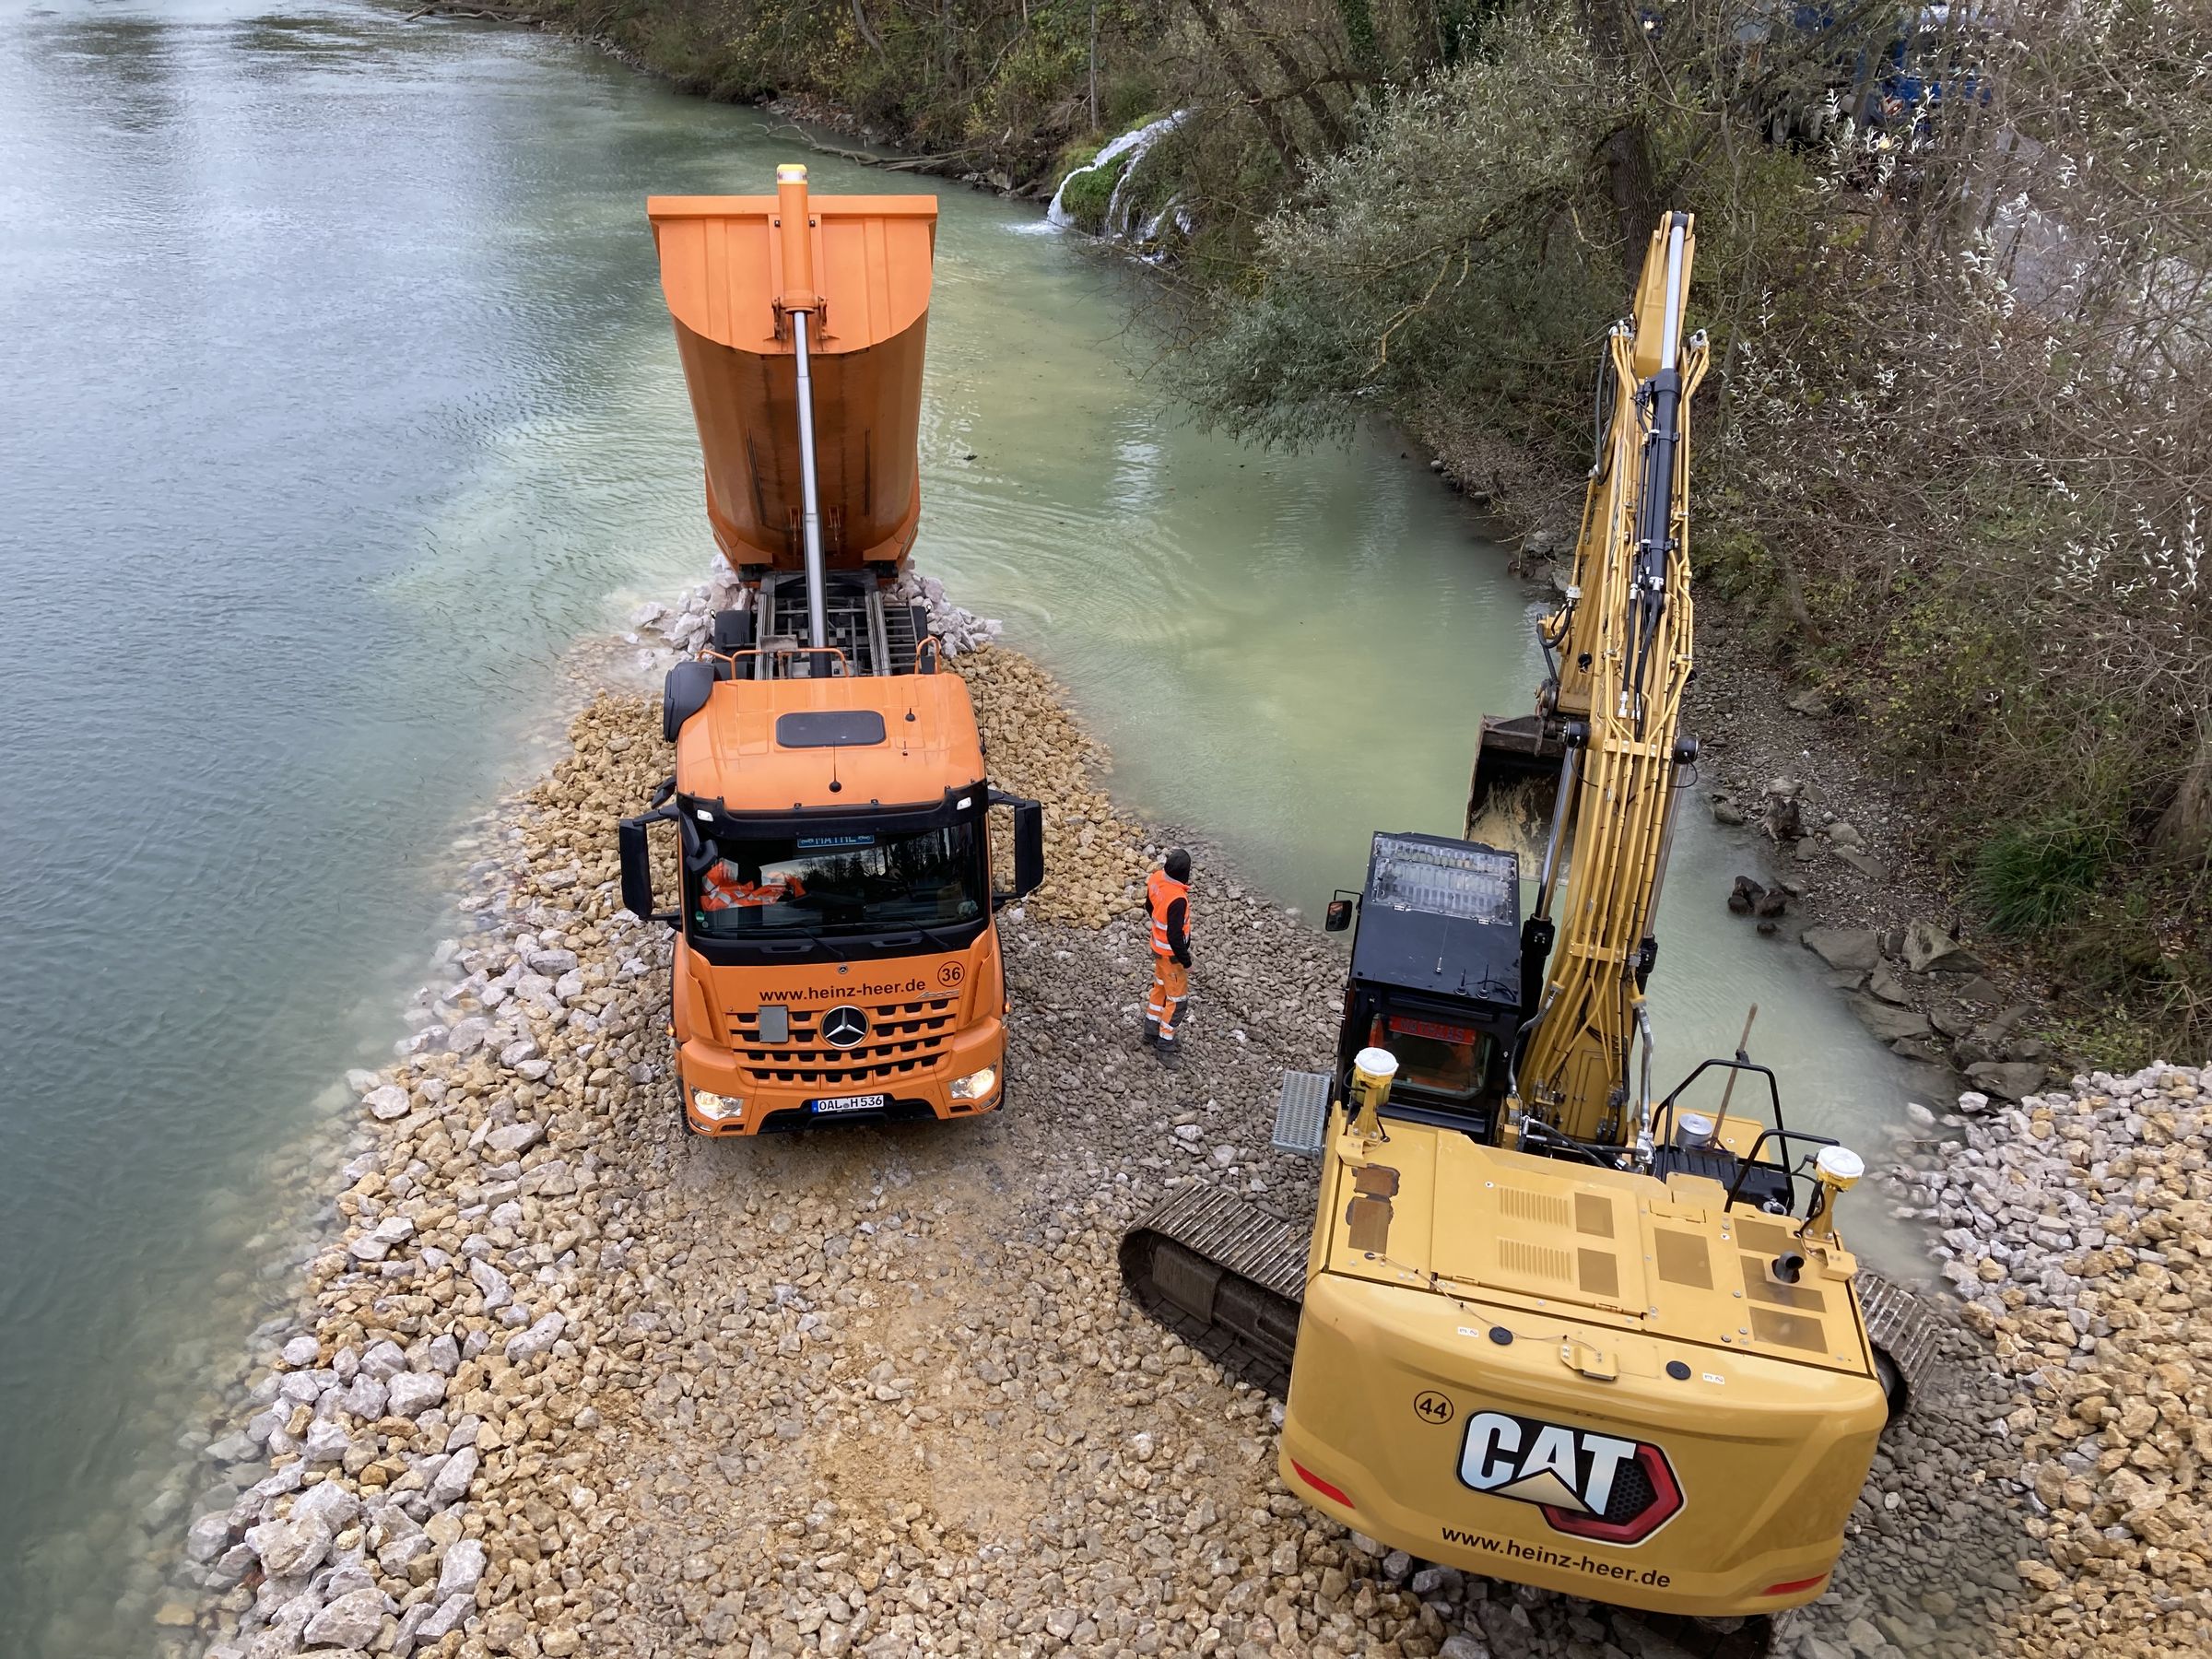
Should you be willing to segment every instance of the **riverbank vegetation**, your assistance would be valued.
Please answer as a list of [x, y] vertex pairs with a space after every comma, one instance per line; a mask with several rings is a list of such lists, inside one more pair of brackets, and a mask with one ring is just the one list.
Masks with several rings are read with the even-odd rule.
[[1712, 333], [1716, 377], [1702, 407], [1699, 555], [1710, 586], [1749, 613], [1823, 706], [1886, 754], [1986, 921], [2041, 951], [2069, 1002], [2198, 1051], [2212, 1034], [2212, 967], [2204, 947], [2212, 692], [2204, 544], [2212, 478], [2211, 266], [2212, 11], [2020, 5], [1999, 26], [1959, 15], [1900, 26], [1893, 6], [1813, 29], [1783, 11], [1688, 3], [1630, 17], [1535, 1], [1488, 21], [1479, 52], [1392, 95], [1261, 224], [1255, 253], [1184, 359], [1185, 384], [1208, 416], [1241, 434], [1292, 444], [1339, 432], [1379, 406], [1405, 412], [1444, 447], [1464, 425], [1497, 429], [1576, 469], [1590, 443], [1590, 349], [1662, 208], [1679, 202], [1699, 212], [1698, 319]]
[[720, 97], [815, 93], [960, 170], [1047, 189], [1106, 137], [1169, 110], [1193, 112], [1144, 159], [1135, 222], [1179, 224], [1177, 378], [1206, 421], [1278, 445], [1324, 441], [1386, 411], [1453, 459], [1477, 438], [1509, 442], [1543, 468], [1471, 481], [1523, 507], [1530, 478], [1579, 477], [1591, 441], [1590, 363], [1660, 211], [1681, 204], [1700, 216], [1695, 316], [1712, 335], [1714, 371], [1700, 407], [1699, 562], [1708, 592], [1732, 604], [1844, 736], [1882, 753], [1983, 923], [2022, 940], [2094, 1053], [2155, 1038], [2191, 1053], [2211, 1041], [2212, 618], [2205, 564], [2212, 438], [2212, 9], [2204, 1], [2084, 7], [2059, 0], [1922, 11], [1858, 0], [1814, 10], [1756, 0], [856, 0], [832, 8], [677, 0], [562, 0], [575, 22]]

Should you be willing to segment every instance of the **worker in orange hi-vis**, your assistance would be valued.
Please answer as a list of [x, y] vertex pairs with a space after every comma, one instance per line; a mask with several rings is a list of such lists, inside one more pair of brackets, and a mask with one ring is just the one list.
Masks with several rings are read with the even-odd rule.
[[1147, 1039], [1165, 1055], [1176, 1052], [1176, 1024], [1188, 993], [1188, 972], [1191, 962], [1189, 905], [1190, 856], [1184, 849], [1173, 848], [1166, 854], [1162, 868], [1154, 870], [1147, 878], [1147, 896], [1154, 971], [1146, 1018]]
[[737, 908], [758, 908], [782, 903], [805, 896], [805, 886], [795, 873], [769, 877], [756, 866], [735, 865], [721, 860], [702, 880], [701, 909], [711, 911]]

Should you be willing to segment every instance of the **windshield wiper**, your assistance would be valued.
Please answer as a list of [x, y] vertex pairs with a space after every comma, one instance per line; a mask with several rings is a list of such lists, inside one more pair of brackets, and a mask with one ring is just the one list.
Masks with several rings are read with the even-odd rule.
[[904, 947], [927, 941], [941, 950], [951, 952], [964, 947], [954, 938], [935, 927], [908, 924], [893, 931], [882, 931], [865, 935], [867, 943], [881, 947]]

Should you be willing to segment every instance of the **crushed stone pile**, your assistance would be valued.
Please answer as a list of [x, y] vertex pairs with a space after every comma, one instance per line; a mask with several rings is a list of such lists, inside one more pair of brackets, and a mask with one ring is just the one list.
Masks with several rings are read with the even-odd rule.
[[2013, 1468], [2029, 1547], [2017, 1571], [2035, 1593], [2016, 1621], [2019, 1653], [2055, 1659], [2180, 1659], [2212, 1653], [2212, 1173], [2206, 1152], [2212, 1071], [2158, 1065], [2126, 1077], [2099, 1072], [1998, 1111], [1979, 1092], [1961, 1097], [1968, 1143], [1907, 1177], [1939, 1226], [1969, 1325], [1988, 1339], [2008, 1386], [1988, 1427], [1996, 1461]]
[[[1143, 829], [1118, 810], [1102, 785], [1105, 752], [1069, 715], [1063, 690], [1028, 657], [1011, 650], [984, 646], [965, 653], [953, 665], [968, 686], [987, 746], [986, 764], [994, 786], [1044, 805], [1047, 879], [1027, 904], [1039, 920], [1094, 928], [1103, 926], [1141, 902], [1142, 882], [1153, 861]], [[994, 868], [1010, 868], [1010, 852], [994, 847]]]

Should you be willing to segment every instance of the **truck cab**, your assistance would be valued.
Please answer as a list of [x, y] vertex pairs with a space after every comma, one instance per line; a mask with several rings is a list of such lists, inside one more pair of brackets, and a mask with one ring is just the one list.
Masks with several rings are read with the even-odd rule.
[[[670, 1018], [687, 1125], [701, 1135], [744, 1135], [838, 1123], [965, 1118], [995, 1110], [1005, 1098], [1006, 993], [993, 912], [1034, 887], [1041, 876], [1041, 808], [991, 791], [964, 682], [949, 672], [789, 679], [738, 674], [748, 658], [712, 652], [673, 674], [664, 717], [677, 725], [677, 770], [658, 807], [621, 825], [626, 904], [676, 926]], [[678, 889], [672, 911], [655, 910], [648, 835], [657, 823], [675, 838]], [[989, 819], [994, 806], [1011, 815], [1012, 871], [994, 873]], [[934, 671], [934, 644], [924, 641], [922, 663]]]

